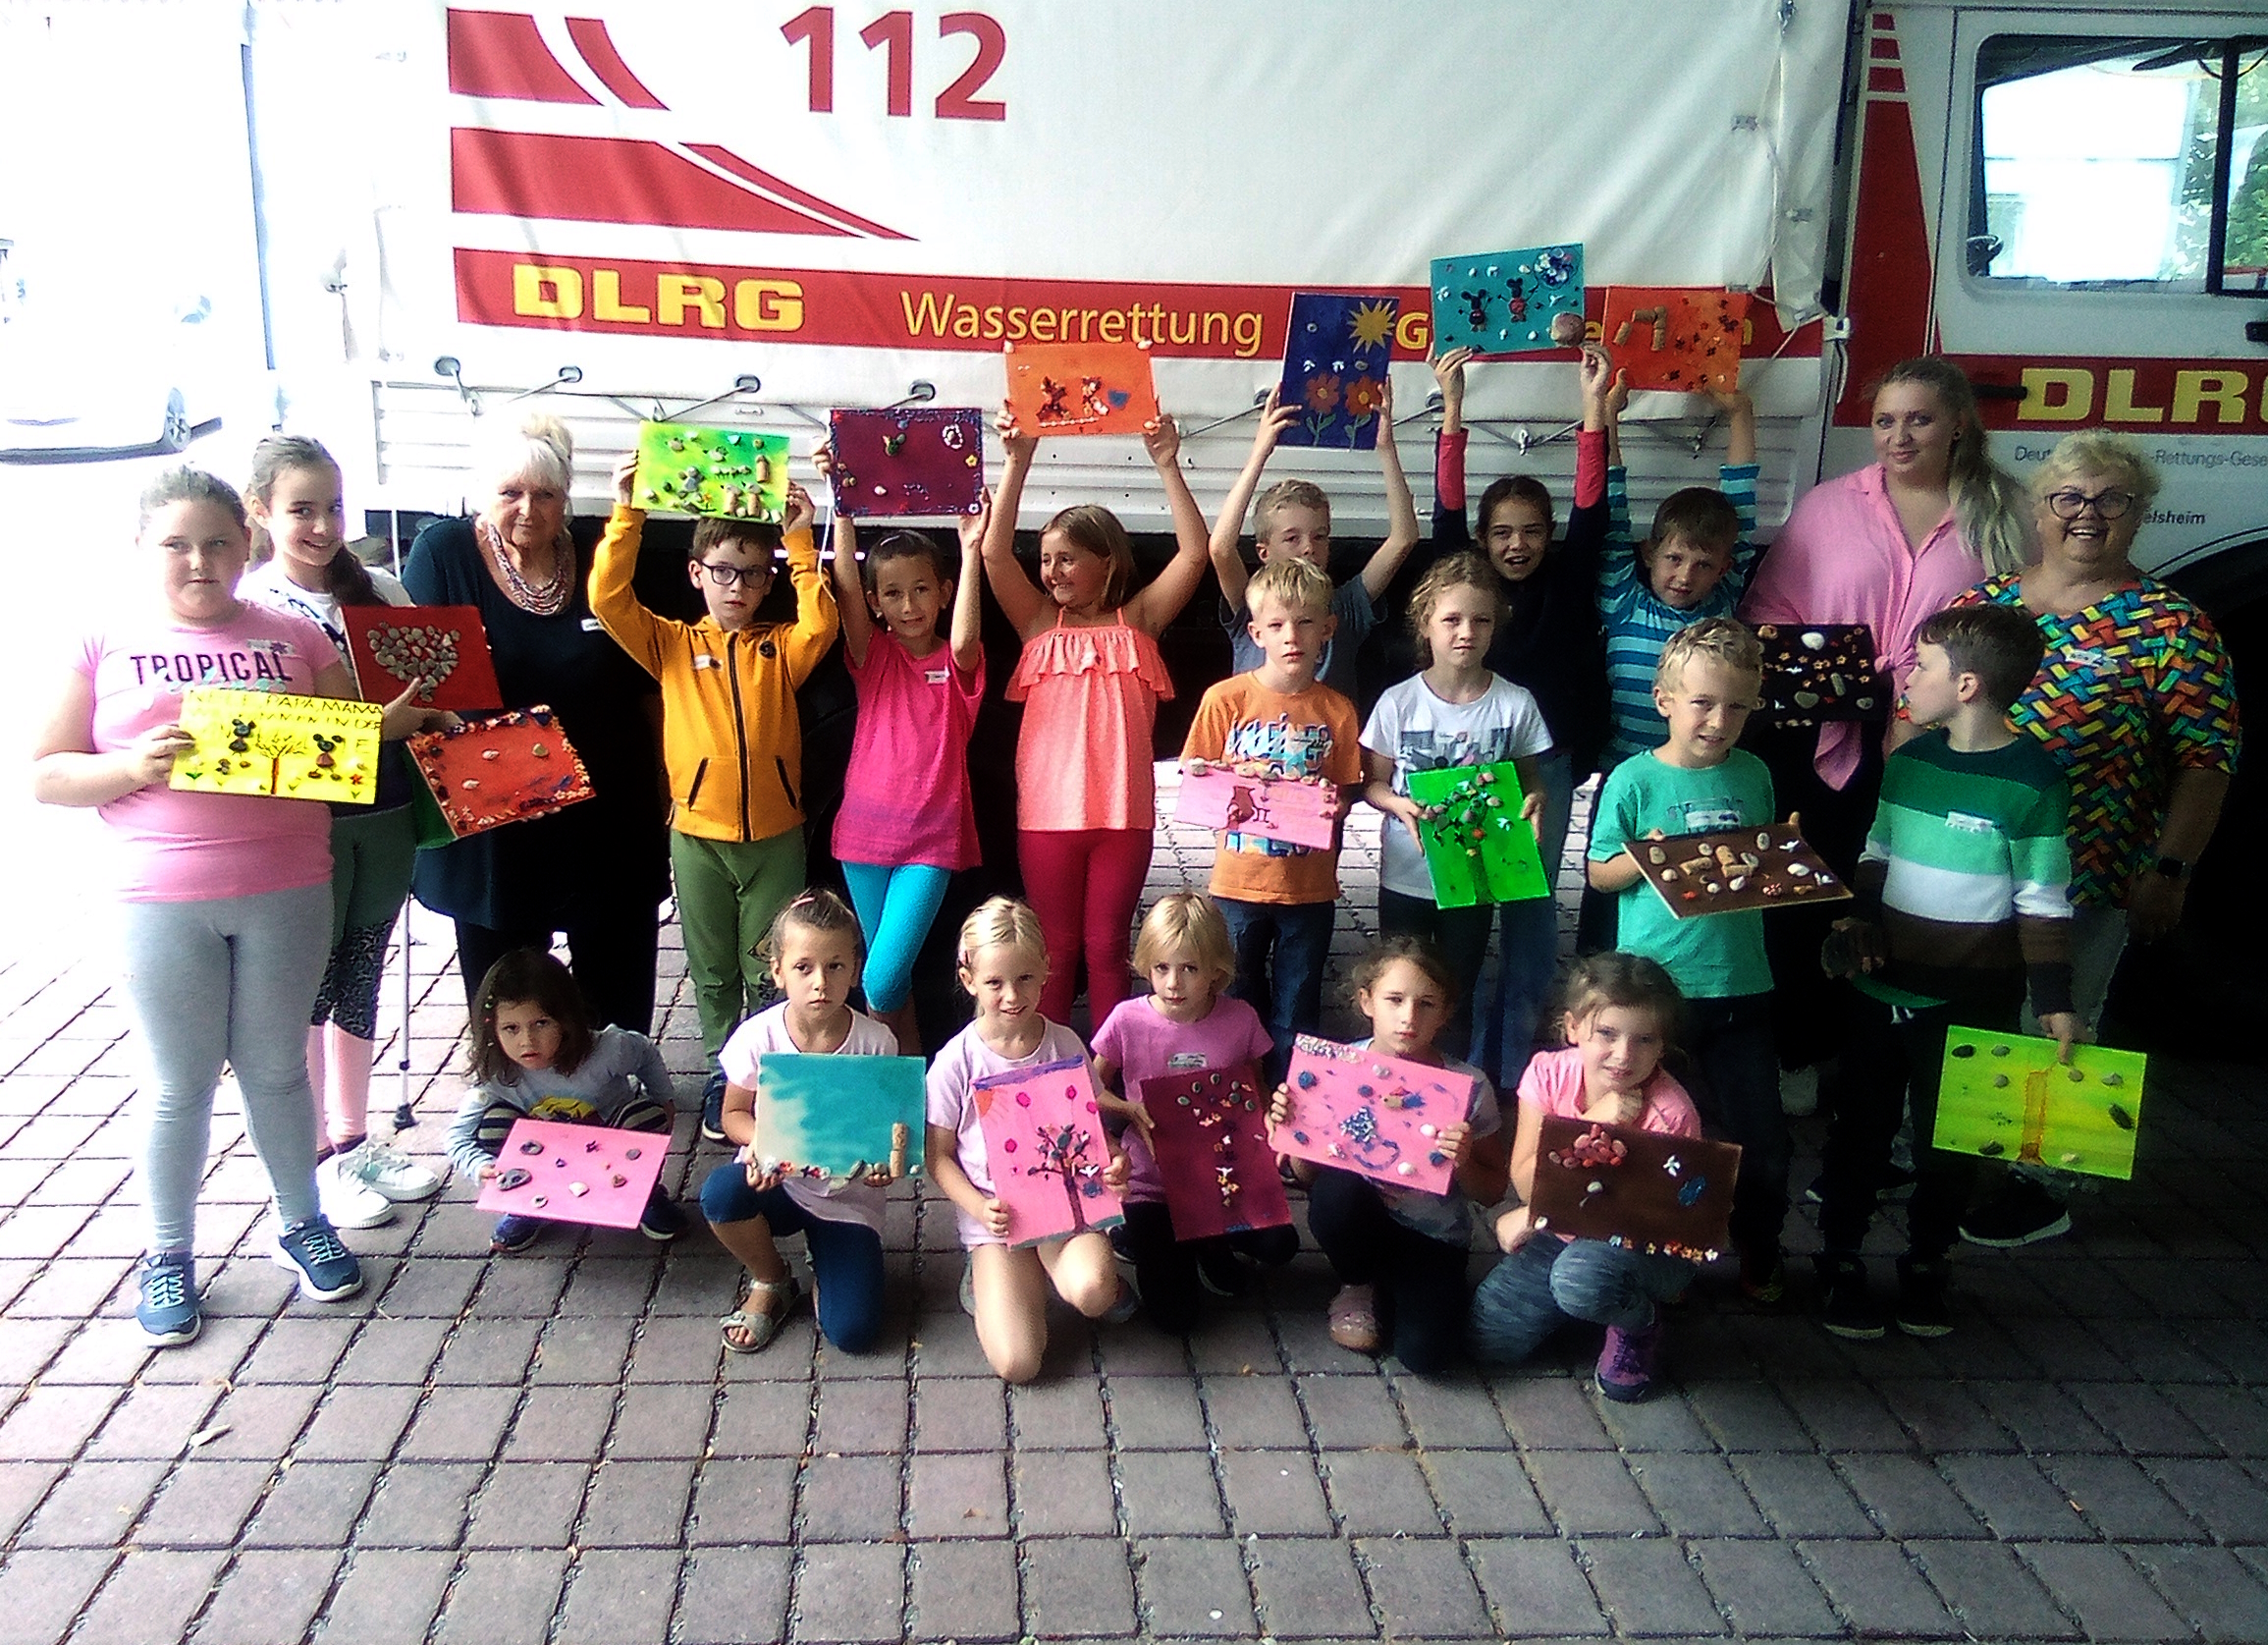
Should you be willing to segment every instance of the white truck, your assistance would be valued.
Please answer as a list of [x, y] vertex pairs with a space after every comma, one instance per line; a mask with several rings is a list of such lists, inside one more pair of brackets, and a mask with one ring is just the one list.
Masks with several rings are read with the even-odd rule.
[[[381, 532], [470, 501], [472, 435], [533, 395], [570, 423], [582, 454], [577, 500], [595, 509], [639, 417], [692, 415], [814, 435], [834, 405], [996, 403], [1005, 341], [1146, 339], [1200, 499], [1216, 500], [1244, 457], [1255, 400], [1277, 376], [1290, 295], [1314, 288], [1399, 294], [1395, 415], [1423, 508], [1428, 492], [1430, 258], [1580, 240], [1593, 296], [1612, 284], [1755, 290], [1744, 378], [1759, 406], [1767, 526], [1808, 484], [1867, 461], [1867, 382], [1898, 357], [1942, 351], [1980, 384], [2001, 459], [2022, 472], [2073, 428], [2107, 426], [2141, 436], [2167, 473], [2137, 553], [2202, 600], [2250, 663], [2268, 588], [2268, 18], [2263, 5], [1984, 0], [1598, 0], [1577, 11], [1528, 0], [1262, 4], [1192, 0], [726, 1], [687, 10], [625, 0], [181, 1], [163, 8], [91, 3], [0, 13], [0, 131], [13, 154], [58, 150], [60, 163], [0, 178], [0, 221], [28, 286], [13, 334], [73, 283], [85, 389], [102, 381], [102, 335], [143, 306], [197, 320], [206, 355], [235, 364], [228, 429], [195, 452], [224, 468], [271, 422], [322, 433]], [[1522, 468], [1564, 486], [1572, 469], [1573, 353], [1565, 351], [1475, 367], [1468, 399], [1476, 474]], [[1101, 499], [1145, 530], [1163, 515], [1133, 443], [1091, 439], [1044, 447], [1026, 513]], [[1630, 411], [1634, 507], [1714, 470], [1705, 407], [1648, 393]], [[2258, 929], [2263, 877], [2235, 867], [2261, 830], [2261, 785], [2244, 774], [2193, 907], [2228, 933]], [[1383, 489], [1368, 455], [1286, 453], [1331, 490], [1344, 538], [1380, 528]], [[58, 237], [66, 221], [80, 273], [38, 289]], [[0, 417], [0, 457], [37, 456], [41, 437]], [[85, 86], [114, 93], [90, 120]]]

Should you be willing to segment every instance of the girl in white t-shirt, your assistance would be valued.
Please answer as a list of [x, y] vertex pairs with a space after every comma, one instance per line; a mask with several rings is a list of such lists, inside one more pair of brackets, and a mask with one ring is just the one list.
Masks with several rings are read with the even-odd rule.
[[739, 1025], [722, 1047], [719, 1061], [727, 1080], [721, 1126], [740, 1154], [711, 1171], [701, 1190], [702, 1211], [720, 1240], [749, 1271], [749, 1289], [743, 1304], [721, 1321], [725, 1348], [752, 1353], [769, 1345], [802, 1296], [800, 1288], [777, 1250], [776, 1235], [804, 1234], [813, 1273], [815, 1308], [825, 1340], [847, 1353], [873, 1347], [881, 1329], [885, 1281], [882, 1238], [885, 1189], [894, 1177], [886, 1165], [856, 1179], [818, 1181], [765, 1170], [747, 1154], [754, 1141], [754, 1104], [761, 1061], [766, 1054], [898, 1055], [898, 1042], [891, 1029], [848, 1007], [847, 999], [860, 974], [862, 948], [858, 918], [832, 891], [809, 890], [792, 899], [775, 918], [762, 946], [774, 980], [787, 997]]
[[[1118, 1276], [1107, 1234], [1093, 1229], [1020, 1247], [1008, 1243], [1016, 1234], [1008, 1209], [995, 1194], [974, 1090], [979, 1079], [1088, 1054], [1075, 1032], [1045, 1017], [1039, 1004], [1049, 967], [1044, 933], [1029, 905], [996, 897], [978, 907], [961, 927], [957, 957], [958, 978], [976, 1004], [975, 1019], [940, 1051], [927, 1075], [927, 1162], [934, 1183], [952, 1203], [969, 1267], [963, 1282], [962, 1304], [974, 1317], [979, 1342], [995, 1373], [1007, 1383], [1029, 1383], [1040, 1371], [1047, 1339], [1047, 1301], [1050, 1289], [1089, 1318], [1122, 1322], [1138, 1307], [1138, 1295]], [[1126, 1188], [1129, 1163], [1114, 1147], [1103, 1180], [1115, 1192]]]
[[[1381, 831], [1379, 932], [1424, 936], [1439, 946], [1453, 972], [1457, 1005], [1442, 1037], [1446, 1048], [1477, 1061], [1485, 1035], [1474, 1032], [1474, 1004], [1496, 911], [1492, 905], [1439, 908], [1416, 830], [1426, 811], [1409, 796], [1412, 772], [1515, 762], [1523, 794], [1520, 815], [1540, 833], [1542, 794], [1539, 762], [1552, 747], [1550, 733], [1531, 692], [1490, 672], [1484, 664], [1502, 609], [1501, 581], [1480, 555], [1461, 552], [1434, 563], [1410, 598], [1409, 617], [1421, 672], [1382, 693], [1362, 735], [1367, 800], [1386, 815]], [[1527, 1054], [1527, 1040], [1555, 958], [1555, 926], [1547, 921], [1507, 921], [1500, 957], [1506, 1011], [1518, 1007], [1526, 1017], [1508, 1039], [1505, 1068], [1485, 1071], [1515, 1079]]]

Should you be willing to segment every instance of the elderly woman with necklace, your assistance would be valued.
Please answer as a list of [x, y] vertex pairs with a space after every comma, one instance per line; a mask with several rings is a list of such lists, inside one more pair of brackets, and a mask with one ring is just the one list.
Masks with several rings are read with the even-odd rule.
[[469, 1008], [488, 966], [512, 949], [548, 949], [555, 933], [567, 935], [573, 972], [601, 1021], [642, 1033], [652, 1030], [659, 903], [668, 892], [665, 818], [650, 679], [600, 630], [586, 603], [585, 556], [567, 526], [573, 442], [558, 420], [537, 415], [513, 428], [488, 455], [491, 500], [477, 517], [437, 521], [418, 533], [402, 580], [418, 604], [476, 605], [485, 626], [506, 707], [551, 706], [589, 772], [595, 797], [548, 817], [521, 822], [420, 851], [414, 887], [419, 902], [455, 919], [460, 973]]

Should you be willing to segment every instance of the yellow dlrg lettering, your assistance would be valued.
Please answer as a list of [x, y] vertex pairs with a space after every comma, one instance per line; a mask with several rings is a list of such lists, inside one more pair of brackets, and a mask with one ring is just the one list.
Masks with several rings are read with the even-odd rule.
[[733, 294], [733, 321], [742, 330], [791, 332], [802, 329], [805, 316], [803, 290], [799, 283], [790, 281], [745, 279], [736, 283]]
[[571, 267], [516, 264], [513, 269], [513, 295], [515, 315], [572, 320], [580, 317], [583, 311], [583, 285], [580, 273]]
[[2165, 417], [2165, 408], [2134, 405], [2133, 399], [2135, 385], [2136, 371], [2131, 368], [2109, 370], [2104, 411], [2105, 422], [2124, 422], [2152, 424], [2162, 422]]
[[600, 269], [593, 272], [593, 316], [596, 320], [645, 324], [651, 321], [651, 309], [642, 305], [625, 305], [621, 302], [620, 272], [609, 269]]
[[2172, 402], [2172, 420], [2177, 423], [2193, 423], [2199, 421], [2201, 408], [2208, 403], [2216, 408], [2216, 421], [2223, 425], [2243, 423], [2245, 416], [2245, 394], [2248, 384], [2247, 375], [2239, 372], [2183, 370], [2176, 373]]
[[2074, 422], [2085, 420], [2093, 411], [2094, 373], [2086, 368], [2049, 367], [2026, 367], [2022, 374], [2025, 397], [2019, 408], [2020, 421]]
[[693, 314], [701, 326], [711, 329], [725, 329], [724, 283], [713, 277], [673, 274], [657, 277], [656, 304], [661, 324], [678, 326], [686, 325], [688, 313]]

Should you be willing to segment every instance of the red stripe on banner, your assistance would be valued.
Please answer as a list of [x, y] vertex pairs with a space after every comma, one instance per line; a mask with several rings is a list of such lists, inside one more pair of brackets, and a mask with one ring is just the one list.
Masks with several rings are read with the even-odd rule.
[[[1162, 357], [1281, 359], [1294, 287], [1027, 279], [770, 268], [459, 248], [455, 251], [459, 317], [464, 323], [636, 335], [999, 354], [1007, 342], [1148, 344]], [[1426, 288], [1357, 288], [1402, 299], [1394, 357], [1423, 360], [1431, 339]], [[1751, 309], [1753, 333], [1743, 351], [1753, 357], [1780, 353], [1808, 358], [1819, 354], [1819, 328], [1808, 325], [1786, 349], [1772, 309], [1760, 300]], [[1574, 360], [1571, 348], [1520, 357], [1537, 362]], [[1594, 316], [1604, 300], [1599, 287], [1592, 303]]]
[[508, 133], [459, 128], [452, 131], [453, 204], [456, 211], [530, 218], [847, 237], [851, 231], [761, 196], [706, 171], [658, 143], [630, 139]]
[[850, 213], [765, 172], [729, 150], [715, 145], [687, 143], [689, 150], [768, 192], [780, 195], [788, 202], [827, 214], [846, 228], [882, 239], [908, 240], [913, 238]]
[[667, 106], [638, 80], [621, 59], [602, 19], [569, 18], [566, 21], [568, 32], [583, 60], [617, 97], [628, 107], [651, 110], [666, 110]]
[[1900, 58], [1897, 40], [1888, 33], [1872, 36], [1869, 42], [1869, 57], [1878, 60], [1896, 61]]
[[1867, 89], [1871, 91], [1901, 93], [1906, 90], [1902, 70], [1896, 67], [1870, 66]]
[[452, 10], [447, 14], [447, 48], [450, 89], [453, 93], [487, 98], [594, 105], [598, 102], [567, 74], [545, 46], [532, 16], [517, 14]]

